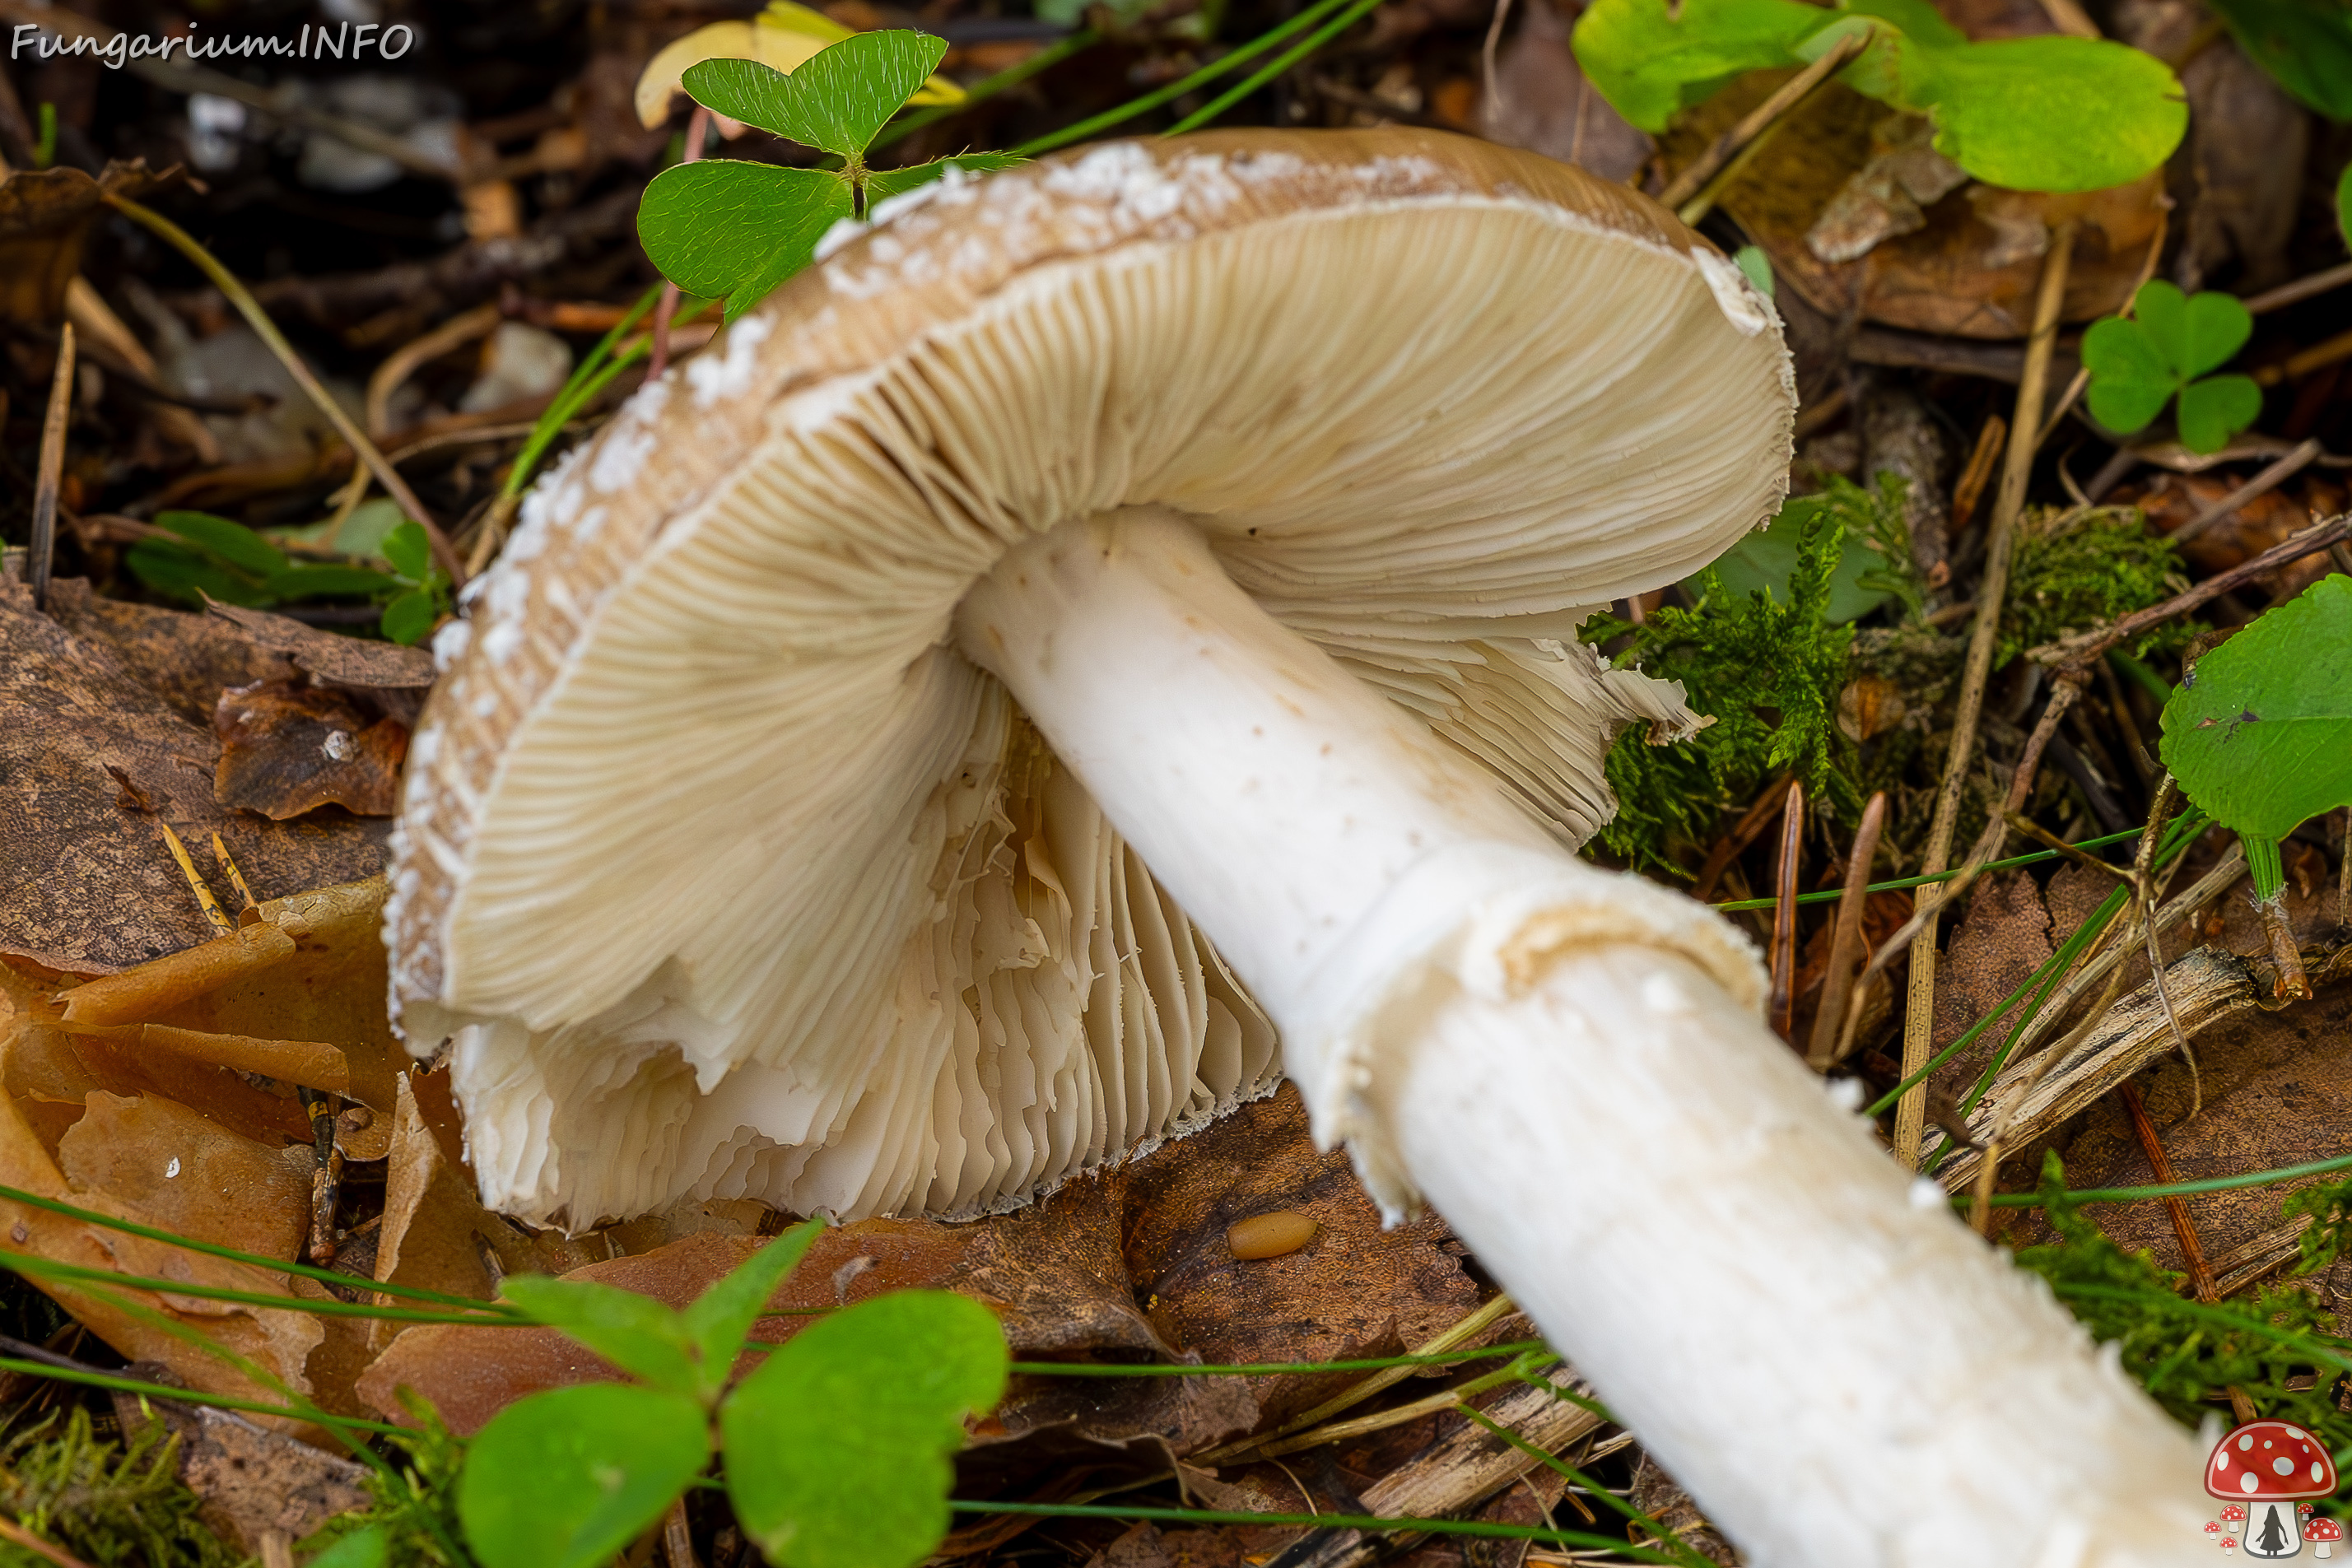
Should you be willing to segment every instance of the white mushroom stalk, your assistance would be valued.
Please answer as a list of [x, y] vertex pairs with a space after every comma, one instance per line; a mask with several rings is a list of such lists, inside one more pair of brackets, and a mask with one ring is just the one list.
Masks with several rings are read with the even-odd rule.
[[1756, 961], [1734, 929], [1688, 899], [1574, 858], [1613, 808], [1602, 763], [1618, 730], [1688, 731], [1679, 689], [1599, 660], [1572, 630], [1591, 607], [1685, 576], [1773, 515], [1785, 488], [1794, 396], [1776, 317], [1732, 266], [1655, 204], [1568, 167], [1458, 137], [1391, 131], [1230, 133], [1096, 148], [975, 183], [933, 187], [730, 326], [726, 344], [656, 382], [536, 491], [503, 559], [436, 650], [451, 663], [412, 746], [387, 925], [395, 1008], [415, 1052], [446, 1051], [486, 1202], [574, 1228], [692, 1197], [751, 1197], [796, 1212], [980, 1214], [1185, 1133], [1288, 1074], [1391, 1213], [1426, 1196], [1760, 1568], [2138, 1568], [2200, 1542], [2199, 1457], [2055, 1305], [1906, 1181], [1759, 1019]]
[[1916, 1189], [1759, 1018], [1759, 977], [1745, 943], [1703, 909], [1567, 854], [1496, 784], [1233, 586], [1195, 526], [1149, 507], [1070, 524], [1017, 549], [964, 601], [959, 646], [1003, 682], [1270, 1012], [1325, 1140], [1344, 1138], [1386, 1207], [1423, 1193], [1565, 1354], [1759, 1566], [1842, 1568], [2171, 1563], [2201, 1544], [2198, 1455], [2046, 1293], [1957, 1225], [1932, 1183]]

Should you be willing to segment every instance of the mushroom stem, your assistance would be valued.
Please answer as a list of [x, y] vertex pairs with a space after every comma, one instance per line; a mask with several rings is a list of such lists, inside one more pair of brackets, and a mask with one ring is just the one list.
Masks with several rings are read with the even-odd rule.
[[967, 596], [957, 619], [960, 647], [999, 677], [1284, 1030], [1286, 1059], [1326, 1140], [1343, 1137], [1386, 1207], [1425, 1193], [1494, 1274], [1756, 1563], [1830, 1568], [1973, 1568], [1996, 1561], [2113, 1568], [2182, 1562], [2199, 1542], [2200, 1458], [2188, 1438], [2103, 1359], [2060, 1306], [1970, 1236], [1935, 1189], [1927, 1201], [1759, 1019], [1755, 962], [1724, 924], [1688, 901], [1578, 862], [1500, 786], [1235, 588], [1195, 526], [1153, 507], [1066, 525], [1016, 549]]

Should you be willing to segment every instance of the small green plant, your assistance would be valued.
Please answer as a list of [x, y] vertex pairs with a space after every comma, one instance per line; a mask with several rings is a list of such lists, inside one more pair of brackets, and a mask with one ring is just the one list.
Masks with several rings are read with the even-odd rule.
[[292, 562], [282, 550], [257, 532], [229, 519], [195, 511], [167, 511], [158, 514], [154, 524], [173, 538], [151, 536], [132, 544], [125, 559], [133, 574], [149, 589], [200, 606], [205, 598], [253, 608], [320, 598], [367, 596], [397, 591], [399, 584], [386, 574], [356, 567]]
[[1773, 772], [1790, 768], [1804, 780], [1810, 797], [1836, 817], [1851, 821], [1859, 809], [1859, 792], [1846, 768], [1851, 747], [1835, 727], [1836, 700], [1844, 683], [1853, 632], [1831, 614], [1848, 558], [1843, 548], [1855, 509], [1871, 510], [1867, 494], [1849, 484], [1832, 498], [1799, 497], [1783, 508], [1797, 527], [1793, 562], [1775, 585], [1737, 589], [1713, 566], [1683, 585], [1696, 597], [1694, 608], [1660, 607], [1640, 627], [1605, 616], [1589, 622], [1580, 635], [1590, 643], [1630, 637], [1633, 643], [1615, 661], [1684, 685], [1688, 706], [1715, 721], [1685, 744], [1654, 747], [1633, 728], [1621, 736], [1605, 760], [1606, 776], [1620, 802], [1619, 813], [1601, 832], [1602, 845], [1634, 863], [1688, 876], [1675, 853], [1706, 843], [1724, 810], [1750, 797]]
[[1906, 515], [1908, 484], [1895, 475], [1882, 473], [1874, 492], [1834, 475], [1814, 494], [1790, 497], [1767, 529], [1747, 536], [1709, 568], [1734, 595], [1762, 591], [1786, 596], [1797, 568], [1805, 530], [1823, 511], [1835, 515], [1842, 527], [1841, 543], [1822, 614], [1832, 625], [1856, 621], [1891, 601], [1900, 601], [1907, 615], [1916, 616], [1924, 606], [1924, 590], [1913, 567]]
[[1854, 0], [1832, 7], [1774, 0], [1593, 0], [1574, 27], [1573, 50], [1590, 80], [1624, 118], [1643, 131], [1661, 132], [1677, 112], [1702, 101], [1742, 72], [1802, 66], [1822, 57], [1854, 32], [1868, 35], [1869, 46], [1838, 78], [1855, 91], [1933, 120], [1937, 151], [1979, 179], [2013, 189], [2071, 192], [2123, 184], [2160, 165], [2179, 142], [2188, 123], [2182, 89], [2169, 69], [2152, 57], [2113, 42], [2053, 36], [1972, 43], [1924, 0]]
[[[2335, 1335], [2332, 1313], [2314, 1294], [2297, 1286], [2275, 1286], [2210, 1305], [2181, 1298], [2181, 1276], [2158, 1269], [2147, 1252], [2125, 1253], [2082, 1213], [2079, 1201], [2064, 1191], [2063, 1166], [2055, 1151], [2046, 1154], [2038, 1198], [2060, 1242], [2021, 1249], [2014, 1255], [2018, 1267], [2040, 1275], [2099, 1342], [2114, 1345], [2123, 1369], [2177, 1419], [2193, 1427], [2214, 1407], [2209, 1401], [2232, 1386], [2246, 1395], [2263, 1416], [2288, 1420], [2315, 1434], [2336, 1453], [2352, 1446], [2352, 1419], [2336, 1408], [2332, 1391], [2341, 1373], [2352, 1364], [2352, 1343]], [[2306, 1377], [2315, 1364], [2323, 1375], [2313, 1384]]]
[[528, 1276], [506, 1281], [506, 1297], [629, 1373], [635, 1381], [577, 1385], [531, 1396], [504, 1408], [471, 1441], [457, 1484], [457, 1510], [467, 1542], [484, 1568], [597, 1568], [654, 1523], [720, 1451], [727, 1493], [747, 1533], [779, 1568], [912, 1568], [947, 1531], [950, 1458], [964, 1439], [964, 1416], [993, 1408], [1006, 1378], [1007, 1353], [1001, 1329], [986, 1308], [951, 1292], [899, 1291], [822, 1317], [730, 1387], [731, 1371], [769, 1298], [823, 1228], [813, 1220], [770, 1242], [682, 1312], [608, 1284]]
[[[54, 1418], [16, 1438], [0, 1458], [0, 1512], [96, 1568], [229, 1568], [238, 1558], [195, 1518], [201, 1501], [178, 1477], [177, 1441], [156, 1422], [131, 1435], [123, 1448], [94, 1437], [88, 1412], [77, 1406], [60, 1422]], [[20, 1545], [0, 1546], [0, 1562], [9, 1568], [47, 1568], [53, 1562]]]
[[2269, 612], [2198, 661], [2175, 689], [2162, 714], [2161, 758], [2189, 799], [2243, 841], [2257, 898], [2267, 904], [2278, 899], [2285, 885], [2279, 845], [2301, 822], [2352, 802], [2352, 578], [2335, 573], [2321, 579], [2295, 599]]
[[152, 591], [200, 606], [208, 599], [239, 606], [261, 608], [309, 600], [366, 597], [384, 601], [380, 631], [395, 643], [413, 644], [426, 635], [451, 602], [449, 579], [433, 561], [430, 542], [420, 524], [404, 520], [383, 535], [377, 549], [391, 570], [327, 563], [295, 563], [269, 538], [233, 520], [194, 511], [167, 511], [158, 515], [155, 525], [172, 537], [149, 536], [131, 546], [126, 559], [134, 576]]
[[450, 606], [450, 580], [434, 561], [429, 539], [421, 525], [412, 520], [403, 522], [384, 537], [381, 548], [383, 558], [392, 567], [397, 591], [383, 608], [379, 629], [389, 641], [408, 646], [421, 641]]
[[2215, 0], [2210, 8], [2226, 26], [2241, 49], [2292, 95], [2310, 108], [2336, 120], [2352, 120], [2352, 10], [2336, 0]]
[[803, 169], [738, 160], [699, 160], [666, 170], [648, 185], [638, 214], [639, 238], [656, 267], [687, 295], [726, 300], [725, 316], [731, 320], [810, 262], [819, 242], [838, 222], [865, 217], [873, 203], [941, 178], [951, 166], [977, 172], [1021, 161], [1005, 153], [970, 154], [896, 170], [870, 171], [865, 155], [887, 122], [921, 89], [947, 50], [945, 39], [909, 30], [885, 30], [854, 35], [821, 49], [788, 74], [751, 58], [706, 58], [685, 70], [681, 85], [704, 108], [839, 158], [838, 169]]
[[2208, 375], [2236, 354], [2252, 332], [2252, 319], [2243, 304], [2232, 296], [2210, 290], [2189, 298], [2172, 284], [2156, 279], [2142, 286], [2133, 299], [2132, 315], [2103, 318], [2089, 328], [2083, 341], [2083, 362], [2091, 374], [2087, 400], [2091, 413], [2109, 429], [2126, 435], [2146, 427], [2176, 398], [2178, 429], [2183, 444], [2200, 454], [2216, 452], [2261, 415], [2262, 392], [2248, 375]]

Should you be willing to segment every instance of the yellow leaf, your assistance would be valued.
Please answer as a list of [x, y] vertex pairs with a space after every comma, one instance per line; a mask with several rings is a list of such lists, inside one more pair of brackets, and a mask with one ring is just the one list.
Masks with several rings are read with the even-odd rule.
[[[827, 46], [852, 36], [856, 31], [809, 7], [783, 0], [774, 0], [755, 22], [730, 21], [710, 24], [677, 39], [657, 52], [641, 75], [635, 94], [635, 107], [644, 127], [656, 129], [668, 119], [684, 71], [702, 60], [715, 58], [751, 58], [787, 74]], [[946, 78], [934, 75], [908, 100], [916, 106], [961, 102], [964, 92]]]

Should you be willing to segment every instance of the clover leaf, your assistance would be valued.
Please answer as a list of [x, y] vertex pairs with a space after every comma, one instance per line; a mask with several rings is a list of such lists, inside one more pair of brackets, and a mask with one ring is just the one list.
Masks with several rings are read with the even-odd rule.
[[719, 1420], [729, 1493], [740, 1520], [768, 1559], [784, 1568], [912, 1568], [934, 1549], [947, 1529], [950, 1457], [964, 1440], [964, 1416], [990, 1410], [1002, 1394], [1009, 1358], [995, 1316], [974, 1301], [945, 1291], [907, 1291], [879, 1297], [824, 1318], [775, 1351], [722, 1405]]
[[2343, 673], [2352, 666], [2352, 579], [2337, 574], [2324, 577], [2292, 601], [2273, 609], [2198, 661], [2167, 702], [2162, 716], [2161, 758], [2191, 800], [2244, 841], [2258, 899], [2273, 899], [2284, 885], [2278, 845], [2304, 821], [2352, 802], [2352, 686]]
[[709, 1458], [707, 1420], [698, 1404], [683, 1395], [634, 1385], [593, 1384], [552, 1390], [516, 1401], [494, 1416], [472, 1440], [458, 1487], [458, 1513], [468, 1543], [484, 1568], [599, 1568], [655, 1522]]
[[2205, 376], [2235, 354], [2252, 333], [2252, 316], [2235, 297], [2210, 290], [2191, 298], [2160, 279], [2144, 285], [2133, 299], [2133, 317], [2109, 317], [2094, 323], [2083, 340], [2082, 361], [2091, 373], [2087, 400], [2092, 414], [2109, 429], [2127, 434], [2147, 426], [2176, 396], [2181, 442], [2198, 453], [2217, 452], [2261, 414], [2260, 386], [2244, 375]]

